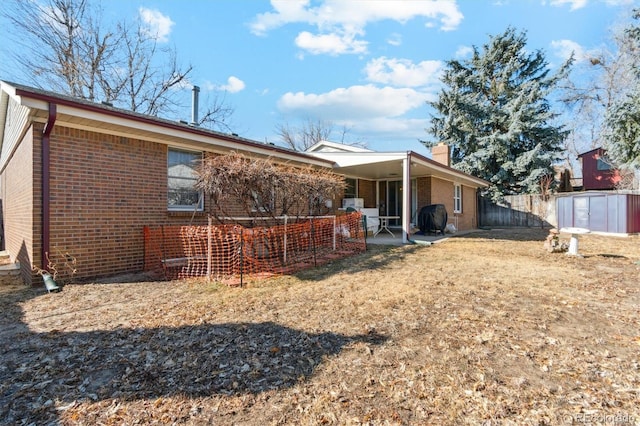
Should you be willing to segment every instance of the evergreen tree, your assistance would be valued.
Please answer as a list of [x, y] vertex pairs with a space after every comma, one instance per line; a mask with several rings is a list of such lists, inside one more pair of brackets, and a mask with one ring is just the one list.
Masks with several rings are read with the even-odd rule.
[[462, 61], [454, 60], [448, 61], [442, 80], [445, 86], [436, 101], [429, 104], [437, 111], [432, 117], [429, 132], [435, 137], [435, 141], [425, 142], [429, 147], [443, 141], [452, 147], [452, 164], [455, 168], [489, 181], [491, 185], [487, 192], [494, 200], [499, 200], [503, 195], [538, 192], [542, 178], [553, 174], [552, 165], [559, 157], [560, 147], [567, 134], [562, 126], [554, 126], [552, 122], [558, 115], [552, 111], [547, 97], [567, 71], [570, 63], [566, 63], [557, 74], [551, 76], [544, 55], [540, 50], [531, 53], [526, 50], [526, 33], [517, 33], [513, 28], [509, 28], [501, 35], [492, 37], [480, 50], [474, 46], [472, 58]]

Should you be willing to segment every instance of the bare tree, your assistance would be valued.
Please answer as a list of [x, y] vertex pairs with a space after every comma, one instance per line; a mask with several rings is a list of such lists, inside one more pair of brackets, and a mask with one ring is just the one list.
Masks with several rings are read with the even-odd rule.
[[206, 158], [198, 168], [198, 180], [195, 187], [205, 192], [211, 199], [211, 215], [223, 222], [225, 217], [233, 216], [232, 212], [240, 209], [248, 216], [256, 220], [272, 221], [278, 216], [285, 215], [296, 217], [319, 213], [318, 207], [326, 200], [334, 199], [343, 193], [345, 185], [344, 177], [334, 174], [330, 170], [301, 167], [275, 163], [270, 159], [253, 159], [236, 153], [225, 155], [217, 155]]
[[[181, 103], [176, 91], [190, 86], [189, 79], [193, 70], [192, 66], [183, 67], [179, 64], [175, 48], [162, 46], [156, 35], [150, 33], [140, 19], [107, 24], [101, 19], [104, 15], [100, 7], [89, 0], [9, 0], [1, 12], [12, 26], [13, 47], [12, 55], [15, 62], [36, 86], [92, 101], [105, 101], [140, 113], [154, 115], [180, 114], [185, 107]], [[204, 113], [200, 124], [210, 127], [224, 127], [233, 110], [216, 98]]]
[[226, 101], [225, 96], [220, 97], [216, 96], [212, 99], [206, 99], [203, 105], [206, 105], [206, 109], [203, 114], [199, 118], [197, 124], [204, 127], [217, 129], [231, 132], [230, 119], [234, 111], [234, 110]]
[[305, 151], [312, 146], [317, 143], [324, 140], [330, 140], [351, 145], [363, 146], [363, 142], [345, 142], [349, 129], [344, 126], [336, 131], [333, 124], [329, 121], [315, 120], [308, 118], [298, 127], [292, 126], [288, 123], [277, 125], [276, 130], [285, 146], [296, 151]]
[[[606, 112], [618, 101], [626, 97], [633, 85], [628, 83], [635, 81], [635, 69], [640, 57], [640, 51], [637, 45], [629, 42], [629, 38], [625, 31], [627, 25], [623, 22], [612, 28], [610, 43], [606, 46], [586, 52], [585, 57], [577, 58], [570, 77], [565, 82], [560, 99], [567, 107], [567, 112], [570, 117], [568, 121], [572, 131], [565, 142], [565, 163], [572, 170], [578, 154], [607, 144], [607, 130], [604, 118]], [[631, 20], [631, 13], [626, 19]]]

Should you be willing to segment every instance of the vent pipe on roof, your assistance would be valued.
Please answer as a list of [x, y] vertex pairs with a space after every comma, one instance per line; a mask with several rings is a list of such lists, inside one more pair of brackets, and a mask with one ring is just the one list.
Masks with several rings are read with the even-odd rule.
[[194, 85], [192, 91], [192, 116], [191, 125], [195, 126], [199, 126], [198, 119], [199, 94], [200, 89], [198, 86]]

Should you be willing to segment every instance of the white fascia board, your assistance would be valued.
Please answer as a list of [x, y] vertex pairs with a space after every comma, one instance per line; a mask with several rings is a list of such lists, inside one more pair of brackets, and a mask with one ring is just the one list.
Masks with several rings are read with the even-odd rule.
[[[403, 161], [407, 156], [407, 152], [370, 152], [366, 153], [312, 152], [311, 155], [326, 159], [334, 162], [337, 167], [349, 167], [393, 161]], [[488, 183], [483, 180], [440, 164], [434, 161], [425, 161], [418, 157], [412, 156], [410, 161], [433, 171], [433, 176], [454, 182], [463, 183], [476, 187], [486, 187]]]
[[387, 153], [375, 152], [349, 153], [340, 152], [313, 152], [308, 154], [334, 162], [339, 167], [345, 167], [370, 164], [398, 160], [396, 161], [401, 161], [406, 158], [407, 153], [403, 152], [399, 153], [395, 152], [385, 152]]
[[[304, 151], [308, 153], [317, 152], [344, 152], [348, 153], [365, 152], [375, 152], [366, 148], [364, 148], [325, 140], [321, 140], [310, 147]], [[323, 151], [319, 150], [323, 147], [331, 148], [336, 150], [333, 151]]]

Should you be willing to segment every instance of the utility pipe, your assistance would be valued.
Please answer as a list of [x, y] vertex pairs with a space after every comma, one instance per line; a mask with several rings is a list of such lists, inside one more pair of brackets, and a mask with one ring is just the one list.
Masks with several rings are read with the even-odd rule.
[[47, 121], [43, 130], [41, 146], [42, 166], [41, 165], [42, 174], [42, 245], [41, 260], [43, 269], [46, 269], [48, 255], [50, 251], [50, 134], [52, 133], [57, 117], [57, 108], [56, 104], [50, 102]]

